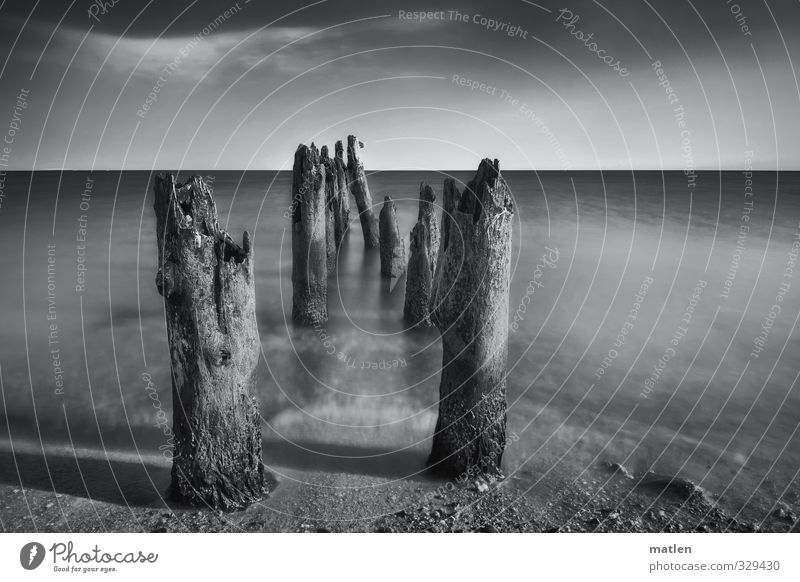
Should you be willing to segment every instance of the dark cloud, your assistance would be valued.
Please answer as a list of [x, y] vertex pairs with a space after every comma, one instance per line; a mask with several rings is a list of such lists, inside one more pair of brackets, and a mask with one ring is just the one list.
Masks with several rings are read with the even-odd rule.
[[[467, 167], [474, 162], [462, 148], [431, 146], [437, 138], [476, 149], [505, 150], [512, 166], [559, 168], [567, 151], [573, 167], [682, 166], [672, 112], [650, 64], [660, 60], [692, 123], [695, 163], [708, 167], [739, 167], [746, 148], [754, 149], [758, 166], [797, 165], [797, 88], [792, 63], [800, 57], [796, 41], [800, 6], [794, 3], [585, 0], [558, 3], [549, 1], [383, 2], [322, 1], [318, 3], [201, 1], [106, 2], [104, 11], [91, 1], [12, 2], [0, 6], [0, 42], [6, 63], [0, 85], [0, 107], [10, 109], [20, 87], [30, 88], [32, 103], [14, 158], [17, 167], [98, 164], [105, 167], [167, 165], [183, 159], [196, 166], [215, 162], [237, 168], [250, 158], [257, 167], [278, 167], [293, 144], [314, 135], [323, 140], [354, 128], [375, 142], [373, 164], [384, 166], [398, 163], [398, 154], [413, 166], [435, 152], [445, 165]], [[136, 117], [165, 68], [176, 61], [147, 115]], [[444, 19], [420, 22], [399, 17], [399, 13], [431, 10], [447, 13]], [[496, 88], [493, 95], [452, 83], [455, 74]], [[619, 62], [630, 74], [620, 77], [598, 57], [597, 50]], [[162, 139], [165, 126], [173, 133], [160, 151], [147, 144]], [[409, 154], [399, 146], [416, 137], [421, 145]], [[556, 20], [561, 10], [569, 10], [571, 23]], [[466, 22], [452, 17], [454, 9], [467, 16]], [[138, 124], [129, 152], [126, 142]], [[228, 149], [214, 152], [221, 139]]]

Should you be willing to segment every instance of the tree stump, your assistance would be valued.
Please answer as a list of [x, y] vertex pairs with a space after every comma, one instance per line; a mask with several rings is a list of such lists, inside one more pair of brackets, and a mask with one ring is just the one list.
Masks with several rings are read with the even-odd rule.
[[406, 286], [404, 308], [404, 316], [407, 322], [418, 327], [427, 327], [431, 326], [430, 315], [430, 308], [433, 279], [435, 274], [440, 244], [440, 232], [439, 225], [436, 220], [434, 203], [436, 198], [432, 188], [423, 181], [420, 185], [420, 194], [418, 219], [410, 235], [410, 254], [406, 278]]
[[475, 176], [461, 196], [449, 227], [445, 224], [432, 319], [442, 334], [443, 357], [439, 412], [428, 466], [434, 471], [453, 477], [478, 474], [499, 475], [505, 443], [506, 411], [505, 384], [508, 331], [508, 314], [513, 204], [508, 188], [499, 173], [499, 162], [483, 159]]
[[255, 397], [255, 371], [259, 356], [259, 341], [255, 312], [253, 256], [249, 235], [245, 230], [241, 247], [218, 226], [216, 207], [209, 187], [197, 175], [184, 184], [177, 184], [173, 175], [158, 175], [155, 181], [155, 208], [159, 254], [159, 268], [155, 283], [164, 299], [172, 375], [174, 452], [170, 491], [172, 498], [185, 503], [227, 510], [241, 508], [262, 498], [267, 491], [261, 453], [260, 415]]
[[317, 325], [327, 320], [327, 248], [326, 225], [326, 186], [324, 169], [320, 164], [319, 154], [313, 143], [310, 147], [301, 144], [296, 151], [293, 168], [292, 257], [293, 308], [292, 316], [295, 321], [305, 325]]
[[400, 278], [405, 268], [405, 250], [397, 222], [395, 205], [390, 196], [385, 196], [384, 204], [380, 213], [380, 252], [381, 276], [387, 278]]
[[363, 145], [354, 135], [348, 136], [347, 156], [348, 160], [347, 167], [349, 182], [349, 188], [355, 198], [363, 233], [366, 248], [379, 248], [379, 236], [378, 227], [372, 207], [373, 203], [369, 190], [363, 164], [358, 156], [358, 151]]
[[349, 231], [350, 211], [350, 191], [348, 185], [347, 168], [343, 158], [343, 146], [341, 141], [337, 141], [335, 145], [335, 156], [333, 160], [335, 174], [336, 176], [338, 197], [336, 205], [337, 209], [335, 215], [335, 238], [337, 243], [337, 247], [341, 245], [345, 237]]

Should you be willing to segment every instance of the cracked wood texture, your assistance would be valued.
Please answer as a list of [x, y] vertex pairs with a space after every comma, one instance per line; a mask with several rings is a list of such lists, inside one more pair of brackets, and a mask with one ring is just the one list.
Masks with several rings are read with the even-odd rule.
[[332, 162], [337, 184], [336, 188], [337, 196], [335, 206], [335, 227], [334, 229], [337, 248], [340, 247], [346, 236], [349, 232], [350, 208], [350, 193], [348, 185], [347, 170], [343, 157], [343, 145], [341, 141], [337, 141], [335, 145], [335, 155]]
[[255, 397], [255, 371], [259, 356], [259, 340], [256, 322], [252, 250], [249, 235], [245, 231], [241, 247], [217, 225], [217, 212], [209, 186], [197, 175], [184, 184], [177, 184], [173, 175], [158, 175], [155, 181], [155, 208], [159, 254], [159, 268], [155, 283], [164, 300], [172, 373], [174, 452], [170, 493], [173, 498], [184, 503], [227, 510], [242, 508], [262, 498], [267, 492], [261, 449], [260, 415]]
[[406, 286], [404, 306], [404, 317], [409, 324], [419, 327], [427, 327], [431, 326], [430, 315], [430, 306], [432, 294], [433, 279], [435, 274], [440, 244], [440, 229], [435, 214], [435, 203], [436, 197], [431, 186], [423, 182], [420, 185], [418, 219], [410, 234], [410, 254], [406, 277]]
[[405, 249], [397, 221], [395, 204], [391, 197], [386, 196], [379, 216], [380, 234], [380, 254], [381, 276], [385, 278], [399, 278], [405, 270]]
[[325, 169], [321, 163], [319, 153], [314, 145], [308, 146], [301, 144], [296, 151], [293, 167], [292, 260], [293, 305], [292, 316], [295, 321], [305, 325], [317, 325], [328, 320], [327, 303], [327, 261], [328, 253], [326, 229], [327, 225]]
[[445, 185], [445, 209], [450, 195], [454, 204], [451, 215], [444, 213], [442, 241], [433, 301], [432, 320], [442, 334], [443, 354], [439, 412], [428, 464], [431, 470], [453, 478], [466, 474], [500, 475], [506, 436], [506, 373], [511, 245], [513, 206], [509, 190], [499, 172], [499, 161], [483, 159], [475, 176], [460, 196], [452, 190], [455, 184]]
[[[440, 226], [440, 240], [432, 284], [431, 297], [431, 303], [429, 307], [431, 312], [436, 308], [436, 300], [438, 283], [441, 277], [440, 273], [443, 262], [442, 258], [446, 246], [444, 241], [446, 241], [450, 235], [450, 230], [457, 227], [455, 227], [454, 213], [460, 202], [461, 193], [456, 186], [454, 178], [446, 178], [444, 181], [441, 219]], [[461, 233], [457, 232], [453, 236], [462, 237]]]
[[325, 190], [326, 245], [327, 273], [333, 273], [336, 268], [336, 260], [338, 249], [336, 227], [338, 207], [338, 200], [339, 195], [334, 163], [329, 156], [327, 146], [322, 146], [320, 153], [320, 169], [324, 172]]
[[363, 164], [358, 155], [358, 150], [364, 146], [355, 136], [351, 135], [347, 137], [347, 168], [349, 183], [349, 188], [355, 199], [362, 228], [364, 241], [367, 248], [379, 248], [379, 236], [377, 220], [374, 215], [372, 199], [369, 190]]

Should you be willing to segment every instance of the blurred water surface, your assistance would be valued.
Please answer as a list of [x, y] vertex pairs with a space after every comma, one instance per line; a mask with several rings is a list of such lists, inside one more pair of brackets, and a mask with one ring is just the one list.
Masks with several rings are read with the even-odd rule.
[[[700, 173], [693, 190], [682, 173], [507, 172], [516, 203], [508, 369], [509, 434], [515, 436], [505, 457], [506, 471], [533, 485], [547, 469], [573, 477], [597, 461], [621, 462], [632, 470], [678, 474], [742, 504], [754, 492], [777, 498], [800, 468], [797, 430], [800, 400], [794, 386], [799, 371], [797, 322], [800, 284], [787, 270], [800, 219], [799, 174], [755, 173], [752, 211], [745, 209], [745, 176], [740, 172]], [[171, 418], [169, 362], [162, 302], [154, 285], [157, 258], [151, 174], [147, 172], [10, 172], [0, 216], [0, 308], [3, 318], [1, 352], [3, 446], [46, 443], [143, 454], [168, 453], [169, 429], [160, 419]], [[319, 329], [295, 327], [291, 321], [291, 233], [285, 213], [289, 206], [291, 174], [283, 172], [217, 172], [211, 177], [222, 225], [239, 241], [245, 228], [254, 235], [258, 318], [263, 353], [258, 387], [264, 420], [265, 463], [403, 477], [422, 470], [435, 420], [441, 351], [437, 330], [408, 331], [402, 320], [404, 279], [391, 290], [379, 276], [378, 252], [365, 252], [353, 203], [352, 231], [339, 253], [338, 268], [329, 281], [329, 321]], [[430, 182], [439, 196], [446, 175], [467, 182], [471, 172], [374, 172], [368, 176], [377, 214], [385, 194], [396, 199], [401, 232], [408, 234], [415, 220], [420, 179]], [[753, 357], [754, 340], [762, 337], [763, 351]]]

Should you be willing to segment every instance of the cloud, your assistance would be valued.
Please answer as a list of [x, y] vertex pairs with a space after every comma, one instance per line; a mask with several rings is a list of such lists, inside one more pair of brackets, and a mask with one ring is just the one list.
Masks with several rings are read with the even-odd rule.
[[[234, 29], [225, 31], [226, 21], [214, 26], [199, 27], [195, 34], [149, 38], [123, 36], [93, 31], [83, 40], [86, 32], [74, 29], [61, 29], [54, 35], [47, 55], [49, 64], [66, 67], [79, 45], [80, 51], [71, 66], [93, 75], [102, 67], [104, 71], [127, 77], [155, 79], [169, 63], [177, 63], [170, 75], [171, 79], [214, 84], [228, 84], [240, 76], [255, 72], [294, 76], [338, 57], [344, 57], [333, 65], [339, 74], [345, 75], [356, 66], [363, 71], [368, 55], [354, 66], [346, 56], [368, 50], [392, 44], [406, 44], [408, 29], [395, 19], [371, 19], [366, 21], [334, 23], [328, 26], [274, 26], [252, 30]], [[50, 33], [40, 25], [33, 24], [39, 27], [38, 36]], [[33, 61], [39, 55], [28, 54], [28, 60]], [[424, 30], [413, 29], [414, 34], [425, 34]], [[379, 71], [386, 66], [375, 64], [375, 70]], [[244, 18], [243, 13], [230, 18]]]
[[[86, 42], [85, 49], [86, 54], [81, 58], [80, 67], [95, 71], [105, 62], [105, 66], [119, 73], [154, 77], [169, 63], [179, 63], [172, 76], [188, 79], [199, 80], [216, 68], [241, 71], [249, 69], [270, 54], [278, 54], [283, 50], [290, 50], [293, 43], [313, 33], [313, 29], [306, 27], [275, 27], [255, 34], [245, 31], [223, 32], [216, 31], [205, 36], [202, 31], [193, 36], [165, 37], [154, 39], [120, 38], [107, 34], [92, 34]], [[82, 34], [77, 31], [70, 31], [64, 40], [65, 44], [77, 44]]]

